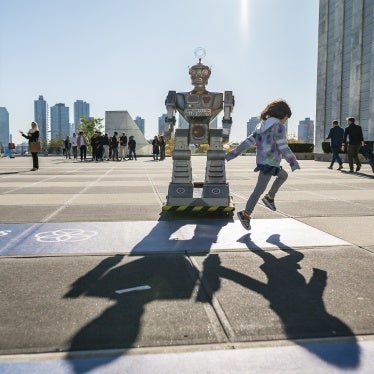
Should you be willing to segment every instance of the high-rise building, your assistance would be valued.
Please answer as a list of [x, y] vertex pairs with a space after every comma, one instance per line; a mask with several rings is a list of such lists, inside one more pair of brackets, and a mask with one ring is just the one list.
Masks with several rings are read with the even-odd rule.
[[4, 107], [0, 107], [0, 141], [3, 145], [3, 146], [7, 147], [10, 140], [9, 127], [9, 114], [8, 110]]
[[59, 137], [63, 139], [70, 134], [69, 113], [69, 107], [66, 107], [64, 103], [59, 103], [51, 107], [51, 139], [54, 140]]
[[260, 122], [259, 117], [251, 117], [249, 121], [247, 123], [247, 136], [249, 136], [255, 129], [255, 128], [259, 122]]
[[76, 132], [77, 131], [77, 127], [80, 122], [80, 117], [84, 117], [88, 119], [90, 118], [90, 104], [82, 100], [76, 100], [74, 103], [74, 122], [72, 130], [72, 132]]
[[181, 115], [179, 113], [178, 122], [178, 128], [183, 129], [187, 129], [189, 128], [189, 124], [185, 118]]
[[298, 140], [303, 142], [306, 143], [314, 143], [314, 121], [309, 118], [305, 118], [304, 120], [300, 121], [299, 120], [298, 131]]
[[365, 140], [374, 140], [374, 13], [374, 1], [364, 0], [320, 0], [319, 7], [318, 63], [317, 76], [317, 82], [315, 148], [317, 152], [322, 152], [322, 143], [327, 137], [332, 121], [336, 119], [343, 124], [348, 117], [354, 117], [357, 124], [361, 125]]
[[136, 116], [135, 120], [134, 121], [144, 136], [145, 132], [145, 120], [139, 116]]
[[209, 128], [216, 129], [217, 129], [218, 125], [218, 117], [215, 117], [217, 118], [213, 118], [215, 119], [209, 123]]
[[39, 96], [38, 100], [34, 100], [34, 121], [38, 123], [40, 140], [47, 140], [48, 130], [48, 106], [42, 95], [39, 95]]
[[170, 123], [166, 122], [167, 116], [167, 114], [162, 114], [162, 116], [160, 117], [158, 117], [158, 134], [162, 135], [166, 135], [165, 134], [169, 128], [169, 124]]

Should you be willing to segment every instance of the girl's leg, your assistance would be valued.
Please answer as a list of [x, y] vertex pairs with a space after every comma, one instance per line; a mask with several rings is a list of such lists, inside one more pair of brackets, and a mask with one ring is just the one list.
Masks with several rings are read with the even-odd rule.
[[265, 174], [264, 175], [262, 171], [260, 171], [258, 177], [257, 183], [255, 187], [246, 204], [245, 212], [249, 215], [252, 213], [254, 208], [261, 196], [264, 192], [271, 178], [271, 174]]
[[272, 185], [268, 193], [268, 196], [272, 199], [273, 199], [280, 188], [287, 179], [288, 177], [288, 173], [283, 169], [281, 169], [277, 175], [275, 180]]

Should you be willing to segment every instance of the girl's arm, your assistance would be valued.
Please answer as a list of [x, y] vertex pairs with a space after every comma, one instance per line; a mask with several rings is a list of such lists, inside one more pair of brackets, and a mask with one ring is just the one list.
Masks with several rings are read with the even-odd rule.
[[226, 154], [225, 158], [228, 162], [229, 161], [235, 158], [239, 155], [244, 151], [254, 144], [255, 144], [255, 139], [256, 133], [254, 132], [252, 132], [249, 136], [234, 149]]

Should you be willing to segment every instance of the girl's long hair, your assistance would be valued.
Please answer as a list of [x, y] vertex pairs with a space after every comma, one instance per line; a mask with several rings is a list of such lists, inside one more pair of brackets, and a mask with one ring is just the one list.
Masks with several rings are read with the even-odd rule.
[[261, 120], [265, 120], [271, 117], [274, 117], [280, 119], [284, 118], [286, 115], [289, 119], [290, 118], [292, 114], [291, 110], [287, 102], [281, 99], [277, 99], [268, 104], [261, 114], [260, 117]]

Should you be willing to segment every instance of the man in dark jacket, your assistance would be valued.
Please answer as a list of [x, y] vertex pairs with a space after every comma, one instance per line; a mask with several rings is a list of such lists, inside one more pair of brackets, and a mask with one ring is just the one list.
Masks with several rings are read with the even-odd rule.
[[332, 128], [331, 128], [329, 133], [327, 139], [332, 139], [330, 140], [331, 144], [332, 158], [329, 168], [330, 169], [334, 168], [333, 167], [334, 162], [337, 161], [339, 165], [338, 169], [336, 170], [340, 170], [344, 167], [342, 165], [343, 163], [339, 155], [342, 146], [344, 134], [344, 130], [339, 126], [339, 122], [335, 119], [332, 123]]
[[[360, 151], [360, 147], [364, 145], [362, 129], [361, 126], [356, 125], [353, 116], [348, 119], [348, 125], [344, 131], [344, 138], [342, 148], [347, 145], [347, 150], [348, 160], [350, 168], [350, 172], [354, 172], [353, 165], [353, 159], [356, 164], [356, 173], [361, 169], [361, 163], [358, 156], [358, 152]], [[347, 142], [347, 138], [349, 138], [349, 142]]]

